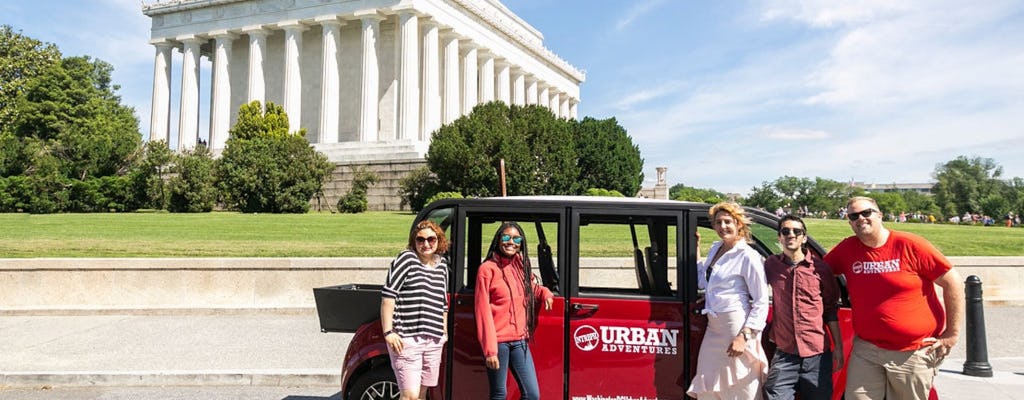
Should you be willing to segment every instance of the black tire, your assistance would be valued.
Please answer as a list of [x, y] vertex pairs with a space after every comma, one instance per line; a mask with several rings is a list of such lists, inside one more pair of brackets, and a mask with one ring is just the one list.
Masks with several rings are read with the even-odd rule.
[[363, 374], [354, 378], [347, 400], [398, 400], [400, 397], [400, 392], [395, 375], [389, 366], [385, 365], [370, 370]]

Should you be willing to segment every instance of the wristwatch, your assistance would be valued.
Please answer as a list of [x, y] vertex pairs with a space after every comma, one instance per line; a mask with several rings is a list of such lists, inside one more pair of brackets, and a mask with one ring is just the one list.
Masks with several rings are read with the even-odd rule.
[[742, 329], [740, 333], [741, 333], [744, 339], [744, 340], [749, 341], [753, 339], [754, 337], [754, 333], [750, 330], [746, 329]]
[[385, 337], [385, 338], [391, 334], [396, 332], [393, 330], [389, 330], [383, 333], [383, 337]]

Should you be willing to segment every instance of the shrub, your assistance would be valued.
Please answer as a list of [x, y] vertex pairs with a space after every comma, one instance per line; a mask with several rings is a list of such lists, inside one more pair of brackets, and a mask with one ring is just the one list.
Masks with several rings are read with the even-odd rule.
[[379, 177], [372, 172], [362, 168], [352, 170], [354, 174], [352, 186], [346, 195], [341, 197], [337, 205], [339, 212], [348, 213], [360, 213], [366, 211], [368, 207], [367, 190], [371, 185], [379, 182]]
[[586, 196], [592, 196], [615, 197], [624, 197], [624, 195], [616, 190], [611, 190], [600, 188], [589, 188], [585, 193]]
[[268, 102], [265, 113], [257, 101], [241, 107], [238, 124], [232, 128], [230, 137], [217, 167], [218, 183], [224, 197], [226, 206], [243, 212], [306, 213], [310, 207], [310, 199], [320, 191], [324, 181], [334, 168], [324, 155], [313, 149], [305, 138], [305, 129], [287, 134], [287, 118], [281, 107]]
[[438, 181], [436, 175], [432, 173], [429, 167], [425, 166], [413, 171], [399, 181], [399, 191], [401, 198], [401, 207], [409, 206], [414, 211], [420, 211], [427, 203], [427, 199], [436, 194], [439, 190]]
[[168, 183], [169, 198], [168, 209], [172, 212], [210, 212], [216, 204], [217, 194], [214, 179], [214, 161], [210, 152], [205, 146], [200, 146], [194, 150], [182, 154], [172, 169], [172, 172], [177, 174]]
[[446, 199], [454, 199], [465, 198], [462, 194], [458, 192], [440, 192], [430, 197], [426, 202], [426, 204], [429, 204], [439, 200]]

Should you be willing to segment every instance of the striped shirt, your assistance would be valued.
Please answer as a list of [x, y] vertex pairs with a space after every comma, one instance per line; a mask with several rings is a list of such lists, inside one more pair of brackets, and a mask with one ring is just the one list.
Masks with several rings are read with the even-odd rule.
[[396, 257], [389, 270], [386, 282], [382, 290], [382, 297], [396, 299], [396, 304], [393, 319], [393, 330], [401, 336], [423, 335], [441, 340], [445, 332], [443, 313], [448, 309], [447, 295], [448, 273], [447, 263], [444, 257], [436, 256], [435, 267], [429, 267], [421, 263], [416, 253], [410, 250], [405, 250]]

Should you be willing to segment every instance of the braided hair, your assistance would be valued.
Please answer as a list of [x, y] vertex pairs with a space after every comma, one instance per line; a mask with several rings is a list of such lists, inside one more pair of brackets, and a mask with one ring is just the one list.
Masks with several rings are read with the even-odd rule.
[[527, 314], [527, 322], [528, 332], [532, 333], [536, 326], [537, 321], [536, 302], [533, 290], [533, 284], [532, 279], [533, 275], [531, 262], [528, 253], [527, 241], [523, 230], [520, 225], [515, 222], [509, 221], [502, 223], [495, 234], [489, 248], [485, 259], [490, 259], [494, 258], [496, 254], [500, 255], [504, 254], [501, 249], [502, 242], [501, 237], [506, 229], [511, 228], [515, 228], [524, 239], [520, 244], [518, 254], [521, 255], [523, 267], [522, 281], [524, 289], [525, 298], [523, 301], [523, 306]]

